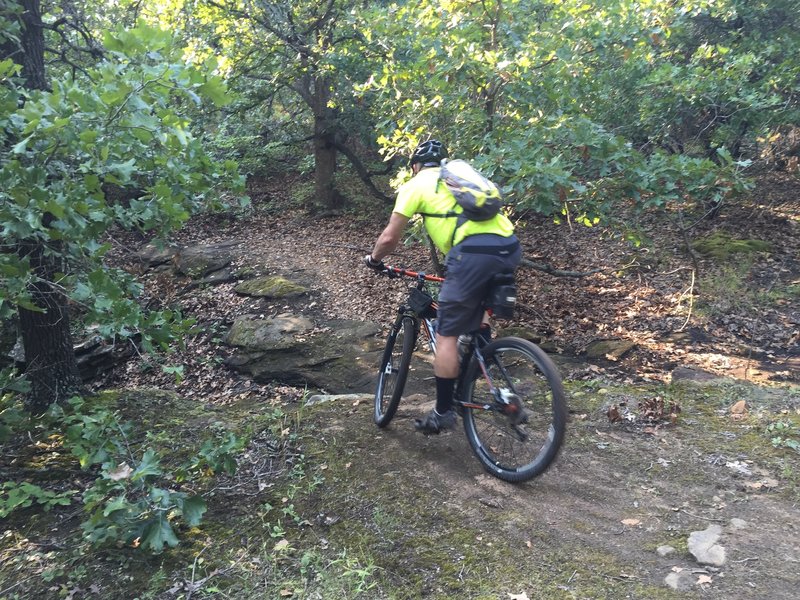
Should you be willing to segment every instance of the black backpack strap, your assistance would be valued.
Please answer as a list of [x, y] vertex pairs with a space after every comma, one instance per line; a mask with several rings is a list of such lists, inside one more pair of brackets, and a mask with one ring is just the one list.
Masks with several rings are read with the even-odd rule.
[[445, 213], [431, 213], [419, 212], [419, 214], [424, 217], [439, 218], [447, 218], [456, 217], [460, 214], [453, 211]]
[[430, 213], [420, 212], [419, 214], [424, 217], [439, 218], [457, 218], [457, 219], [451, 238], [451, 245], [452, 247], [457, 230], [468, 220], [462, 211], [462, 213], [458, 213], [454, 211], [451, 211], [446, 213]]

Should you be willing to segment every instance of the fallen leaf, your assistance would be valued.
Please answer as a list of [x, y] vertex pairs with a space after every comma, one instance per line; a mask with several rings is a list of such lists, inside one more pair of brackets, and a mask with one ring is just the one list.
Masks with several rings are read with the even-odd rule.
[[275, 544], [274, 549], [276, 551], [281, 551], [286, 549], [289, 547], [289, 543], [287, 539], [283, 539], [281, 540]]
[[126, 463], [124, 462], [116, 468], [108, 473], [108, 477], [113, 481], [117, 481], [129, 478], [133, 471], [133, 469]]
[[290, 597], [294, 595], [294, 591], [287, 589], [281, 589], [279, 593], [281, 597]]
[[532, 548], [532, 543], [529, 539], [528, 541], [525, 542], [527, 543], [525, 543], [528, 548]]
[[510, 600], [529, 600], [529, 598], [525, 592], [524, 592], [520, 594], [513, 594], [509, 593], [508, 595]]
[[711, 577], [707, 575], [699, 575], [697, 582], [696, 580], [696, 585], [700, 585], [709, 584], [713, 581]]
[[735, 415], [744, 415], [747, 411], [746, 404], [745, 400], [740, 400], [733, 405], [730, 409], [730, 412]]
[[622, 420], [622, 417], [617, 406], [612, 404], [607, 411], [607, 416], [610, 422], [617, 422]]
[[625, 525], [632, 526], [638, 525], [642, 522], [638, 519], [632, 518], [628, 518], [621, 521], [621, 523]]

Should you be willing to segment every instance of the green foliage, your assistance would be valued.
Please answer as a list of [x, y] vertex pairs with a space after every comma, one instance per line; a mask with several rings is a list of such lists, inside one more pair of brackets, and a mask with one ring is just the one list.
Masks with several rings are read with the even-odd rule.
[[229, 431], [213, 428], [211, 437], [206, 440], [200, 448], [196, 455], [191, 458], [186, 466], [176, 473], [176, 481], [188, 480], [193, 476], [206, 476], [221, 473], [233, 474], [236, 470], [236, 457], [244, 448], [245, 440]]
[[38, 486], [27, 482], [18, 483], [9, 481], [3, 483], [0, 489], [0, 518], [4, 518], [17, 509], [29, 507], [35, 503], [42, 507], [46, 512], [55, 506], [66, 506], [71, 504], [71, 498], [77, 493], [76, 489], [63, 492], [56, 492], [45, 490]]
[[249, 133], [245, 131], [238, 134], [236, 130], [241, 128], [226, 127], [217, 132], [210, 140], [216, 154], [222, 156], [235, 157], [241, 173], [263, 175], [290, 170], [294, 167], [296, 161], [291, 159], [292, 152], [285, 141], [277, 141], [265, 143], [261, 136]]
[[288, 164], [273, 155], [284, 143], [307, 138], [314, 122], [350, 148], [369, 152], [375, 136], [386, 158], [405, 154], [422, 138], [432, 134], [447, 140], [455, 154], [472, 159], [502, 186], [511, 205], [590, 225], [617, 217], [622, 203], [644, 209], [692, 209], [702, 214], [748, 189], [747, 168], [771, 139], [800, 120], [798, 47], [800, 27], [794, 0], [754, 3], [743, 0], [689, 0], [684, 2], [615, 0], [594, 4], [579, 0], [429, 1], [406, 3], [374, 3], [357, 8], [339, 1], [324, 4], [305, 2], [174, 4], [166, 10], [144, 10], [150, 19], [166, 22], [185, 36], [192, 56], [199, 60], [213, 49], [220, 52], [239, 98], [215, 132], [218, 150], [241, 159], [248, 173]]
[[[43, 246], [62, 270], [51, 283], [57, 291], [69, 294], [89, 321], [98, 323], [101, 335], [126, 338], [142, 332], [146, 349], [166, 348], [172, 335], [172, 325], [183, 331], [192, 324], [169, 310], [147, 316], [135, 301], [142, 288], [128, 275], [103, 264], [109, 245], [103, 241], [107, 229], [115, 226], [163, 235], [185, 222], [193, 212], [219, 204], [222, 193], [243, 184], [234, 161], [213, 161], [192, 131], [187, 109], [208, 99], [217, 107], [227, 101], [223, 80], [214, 74], [217, 64], [212, 58], [197, 66], [188, 65], [169, 33], [141, 24], [136, 29], [107, 31], [104, 39], [108, 59], [85, 70], [89, 78], [67, 75], [52, 81], [52, 91], [24, 91], [14, 84], [18, 67], [9, 61], [0, 63], [0, 142], [0, 235], [3, 249]], [[37, 281], [25, 252], [0, 251], [0, 319], [8, 316], [19, 306], [35, 309], [27, 290]]]
[[800, 454], [800, 427], [789, 421], [780, 420], [769, 424], [765, 430], [774, 448], [785, 448], [793, 450]]
[[[63, 447], [75, 458], [83, 470], [95, 469], [98, 477], [83, 493], [82, 499], [87, 516], [82, 526], [86, 540], [93, 544], [124, 543], [155, 552], [178, 544], [177, 528], [180, 523], [191, 528], [199, 525], [206, 510], [205, 500], [197, 493], [175, 489], [175, 485], [197, 485], [220, 473], [234, 474], [236, 467], [236, 456], [244, 447], [245, 441], [231, 432], [216, 430], [185, 463], [170, 468], [165, 465], [166, 459], [149, 446], [134, 451], [136, 445], [130, 440], [134, 427], [129, 423], [121, 422], [116, 412], [104, 406], [94, 406], [80, 398], [74, 398], [65, 406], [53, 404], [43, 420], [51, 429], [45, 436], [51, 439], [62, 438]], [[48, 510], [55, 505], [69, 505], [76, 491], [52, 492], [30, 483], [6, 482], [0, 497], [0, 518], [15, 510], [37, 504]], [[18, 414], [13, 429], [20, 430], [27, 421]], [[10, 423], [8, 412], [12, 407], [6, 405], [0, 415], [5, 423]], [[10, 399], [4, 398], [4, 403], [10, 404]]]
[[535, 2], [521, 0], [477, 3], [455, 0], [404, 4], [387, 10], [377, 5], [365, 19], [387, 58], [361, 89], [387, 117], [379, 122], [385, 155], [403, 154], [421, 138], [431, 134], [448, 140], [457, 155], [474, 157], [485, 172], [503, 184], [507, 199], [518, 207], [589, 224], [615, 218], [623, 201], [642, 208], [674, 209], [675, 205], [706, 210], [748, 188], [744, 170], [756, 156], [756, 138], [776, 124], [797, 122], [796, 61], [790, 66], [800, 41], [797, 30], [779, 21], [782, 14], [790, 24], [798, 19], [785, 2], [773, 7], [734, 0], [686, 2], [613, 0], [598, 6], [575, 0]]

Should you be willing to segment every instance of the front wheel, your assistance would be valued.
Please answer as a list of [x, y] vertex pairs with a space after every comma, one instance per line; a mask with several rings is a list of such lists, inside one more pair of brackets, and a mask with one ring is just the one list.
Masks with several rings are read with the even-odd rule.
[[379, 428], [386, 427], [392, 419], [399, 405], [408, 374], [415, 343], [416, 331], [414, 320], [410, 317], [406, 316], [393, 325], [382, 357], [374, 401], [374, 419]]
[[466, 435], [474, 452], [486, 470], [500, 479], [511, 482], [520, 482], [536, 477], [545, 471], [555, 459], [564, 440], [567, 414], [566, 404], [560, 374], [551, 359], [536, 345], [520, 338], [499, 338], [482, 349], [488, 377], [483, 374], [474, 356], [465, 372], [463, 400], [468, 405], [464, 406], [463, 419]]

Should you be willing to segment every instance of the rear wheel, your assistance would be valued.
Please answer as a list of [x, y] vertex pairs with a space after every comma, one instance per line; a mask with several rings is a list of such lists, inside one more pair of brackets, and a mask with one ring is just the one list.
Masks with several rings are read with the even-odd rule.
[[474, 356], [464, 377], [464, 401], [485, 407], [481, 408], [464, 407], [463, 418], [466, 435], [474, 452], [486, 470], [498, 478], [512, 482], [526, 481], [543, 473], [555, 459], [564, 440], [567, 412], [560, 374], [551, 359], [537, 346], [523, 339], [510, 337], [496, 340], [482, 349], [488, 375], [496, 391], [492, 393], [486, 377], [482, 373]]
[[396, 322], [391, 331], [382, 357], [374, 403], [374, 419], [376, 424], [382, 428], [387, 426], [392, 419], [399, 405], [408, 374], [415, 343], [416, 332], [414, 320], [410, 317], [403, 317], [399, 323]]

